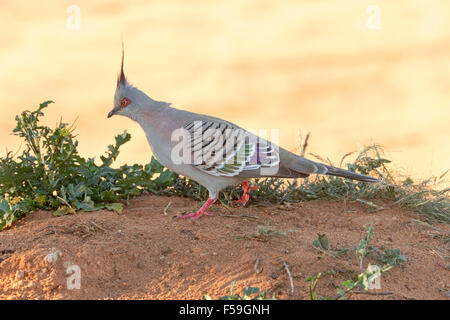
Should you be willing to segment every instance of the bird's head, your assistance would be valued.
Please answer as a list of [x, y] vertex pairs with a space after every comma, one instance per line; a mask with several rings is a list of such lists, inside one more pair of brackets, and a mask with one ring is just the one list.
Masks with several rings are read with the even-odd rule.
[[116, 90], [114, 96], [113, 109], [109, 112], [107, 117], [109, 118], [114, 115], [122, 115], [137, 121], [140, 113], [148, 105], [151, 100], [146, 94], [129, 83], [128, 82], [124, 74], [123, 66], [124, 64], [124, 51], [122, 46], [122, 56], [121, 69], [117, 81], [117, 85]]

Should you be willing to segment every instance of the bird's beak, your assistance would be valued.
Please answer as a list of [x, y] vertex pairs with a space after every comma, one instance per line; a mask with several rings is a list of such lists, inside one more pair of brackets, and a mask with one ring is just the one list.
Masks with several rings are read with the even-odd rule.
[[108, 113], [107, 118], [109, 118], [115, 114], [116, 114], [116, 112], [121, 108], [116, 107], [114, 108]]

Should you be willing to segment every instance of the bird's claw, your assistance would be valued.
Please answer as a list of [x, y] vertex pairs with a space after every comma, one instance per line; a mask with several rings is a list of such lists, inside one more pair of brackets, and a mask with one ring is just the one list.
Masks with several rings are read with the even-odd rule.
[[260, 189], [259, 188], [258, 186], [249, 186], [247, 182], [246, 184], [243, 184], [244, 193], [240, 199], [238, 200], [232, 201], [232, 205], [241, 204], [245, 207], [248, 202], [250, 198], [250, 196], [249, 191], [256, 190]]
[[232, 205], [237, 205], [241, 204], [244, 208], [245, 206], [249, 200], [249, 196], [248, 194], [244, 194], [239, 200], [236, 200], [232, 201]]

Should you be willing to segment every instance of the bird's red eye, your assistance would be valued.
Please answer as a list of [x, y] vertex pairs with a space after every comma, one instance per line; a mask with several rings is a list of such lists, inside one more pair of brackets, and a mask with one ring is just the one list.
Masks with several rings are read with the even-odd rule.
[[131, 103], [131, 100], [127, 98], [123, 98], [121, 101], [121, 106], [124, 107], [125, 107]]

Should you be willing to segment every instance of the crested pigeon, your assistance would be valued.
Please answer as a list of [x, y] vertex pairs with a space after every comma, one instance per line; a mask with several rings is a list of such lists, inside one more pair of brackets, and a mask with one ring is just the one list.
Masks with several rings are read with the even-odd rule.
[[124, 53], [122, 47], [122, 60], [120, 72], [118, 76], [113, 108], [108, 114], [108, 118], [114, 115], [121, 115], [138, 122], [144, 131], [149, 144], [154, 155], [158, 161], [170, 170], [196, 181], [205, 187], [209, 193], [209, 198], [198, 211], [179, 216], [181, 218], [197, 219], [203, 215], [212, 215], [207, 210], [217, 199], [219, 192], [226, 187], [242, 183], [244, 193], [240, 200], [234, 201], [245, 206], [249, 198], [249, 192], [253, 187], [249, 186], [248, 179], [262, 177], [299, 178], [307, 177], [311, 174], [322, 174], [369, 182], [381, 182], [378, 179], [312, 161], [282, 148], [271, 142], [245, 130], [230, 122], [217, 118], [173, 108], [170, 103], [154, 100], [127, 81], [123, 71], [124, 59]]

